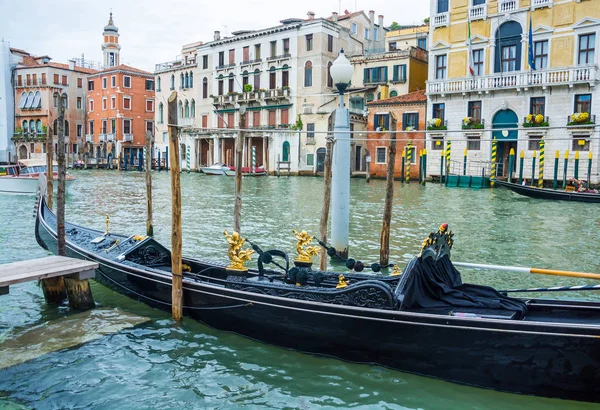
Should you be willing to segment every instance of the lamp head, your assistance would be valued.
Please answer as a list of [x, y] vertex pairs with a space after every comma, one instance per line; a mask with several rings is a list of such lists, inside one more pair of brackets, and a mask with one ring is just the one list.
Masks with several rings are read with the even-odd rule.
[[334, 83], [340, 92], [343, 92], [347, 87], [351, 80], [353, 73], [353, 68], [349, 60], [345, 56], [342, 48], [339, 55], [332, 65], [330, 69], [330, 74], [332, 78]]

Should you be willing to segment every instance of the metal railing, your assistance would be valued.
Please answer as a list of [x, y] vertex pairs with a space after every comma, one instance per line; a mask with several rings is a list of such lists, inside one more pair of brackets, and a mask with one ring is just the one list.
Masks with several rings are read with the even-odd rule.
[[156, 72], [173, 69], [174, 68], [178, 68], [190, 66], [195, 66], [197, 62], [193, 57], [192, 59], [188, 59], [188, 61], [182, 60], [177, 60], [161, 63], [155, 64], [155, 72]]
[[487, 17], [487, 4], [481, 4], [483, 5], [478, 5], [470, 7], [469, 10], [469, 16], [471, 21], [481, 19], [486, 19]]
[[123, 141], [126, 142], [132, 142], [133, 140], [133, 134], [128, 133], [124, 133], [126, 134], [123, 134]]

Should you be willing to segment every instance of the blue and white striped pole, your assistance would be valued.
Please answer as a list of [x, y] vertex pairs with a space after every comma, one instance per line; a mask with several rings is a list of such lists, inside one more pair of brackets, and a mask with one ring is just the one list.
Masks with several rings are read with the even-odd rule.
[[146, 155], [147, 151], [146, 150], [146, 146], [144, 146], [143, 149], [143, 169], [145, 170], [147, 166]]
[[190, 159], [190, 152], [191, 150], [189, 145], [187, 146], [186, 157], [186, 161], [187, 173], [190, 173], [191, 168]]
[[256, 171], [256, 146], [253, 145], [252, 148], [252, 173], [254, 174]]

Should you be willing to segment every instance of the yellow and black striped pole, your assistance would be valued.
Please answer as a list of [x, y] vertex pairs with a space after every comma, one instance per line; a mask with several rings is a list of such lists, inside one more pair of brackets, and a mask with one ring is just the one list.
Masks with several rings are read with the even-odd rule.
[[451, 147], [451, 141], [449, 140], [447, 141], [446, 154], [446, 178], [447, 180], [450, 173], [450, 167]]
[[408, 141], [406, 148], [406, 168], [405, 181], [408, 183], [410, 180], [410, 172], [412, 157], [412, 146], [411, 141]]
[[554, 169], [553, 188], [554, 189], [556, 190], [558, 187], [558, 174], [559, 160], [560, 154], [559, 150], [556, 150], [555, 156]]
[[490, 186], [494, 188], [495, 182], [496, 174], [496, 170], [497, 148], [497, 141], [495, 137], [494, 137], [492, 141], [491, 164], [492, 165], [490, 179]]
[[540, 154], [539, 159], [538, 186], [539, 188], [543, 188], [544, 175], [544, 161], [545, 147], [545, 143], [544, 138], [541, 138], [540, 143]]
[[440, 183], [444, 183], [444, 157], [445, 151], [443, 148], [440, 152]]
[[466, 170], [467, 172], [467, 155], [468, 151], [466, 147], [464, 148], [463, 157], [463, 175], [467, 175]]
[[422, 164], [423, 170], [423, 177], [421, 182], [424, 186], [426, 184], [427, 172], [427, 151], [425, 147], [422, 152], [422, 156], [423, 160]]
[[507, 178], [509, 183], [512, 183], [512, 180], [513, 170], [515, 166], [515, 152], [514, 148], [511, 148], [509, 154], [509, 159], [508, 174]]

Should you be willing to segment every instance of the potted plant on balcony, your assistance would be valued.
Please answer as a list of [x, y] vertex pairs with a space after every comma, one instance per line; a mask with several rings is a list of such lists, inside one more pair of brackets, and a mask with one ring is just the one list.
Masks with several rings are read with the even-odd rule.
[[531, 114], [528, 114], [525, 118], [525, 120], [523, 124], [523, 127], [548, 127], [549, 123], [547, 119], [544, 115], [540, 114], [535, 115]]
[[570, 122], [569, 120], [567, 126], [574, 126], [589, 125], [594, 124], [593, 118], [592, 120], [588, 112], [576, 112], [578, 113], [573, 113], [570, 117]]
[[462, 129], [483, 129], [484, 125], [481, 120], [471, 117], [465, 117], [463, 120], [462, 125]]
[[250, 84], [245, 84], [243, 88], [245, 93], [249, 93], [252, 92], [253, 88], [254, 87]]
[[286, 85], [284, 86], [282, 86], [283, 94], [284, 96], [289, 97], [290, 91], [290, 86]]
[[13, 135], [12, 140], [17, 141], [15, 140], [20, 140], [22, 136], [23, 132], [22, 128], [20, 127], [16, 127]]
[[444, 124], [441, 118], [431, 118], [427, 123], [427, 130], [447, 130], [447, 126]]
[[259, 97], [264, 99], [266, 91], [264, 88], [260, 88], [259, 91], [260, 95], [261, 96]]

